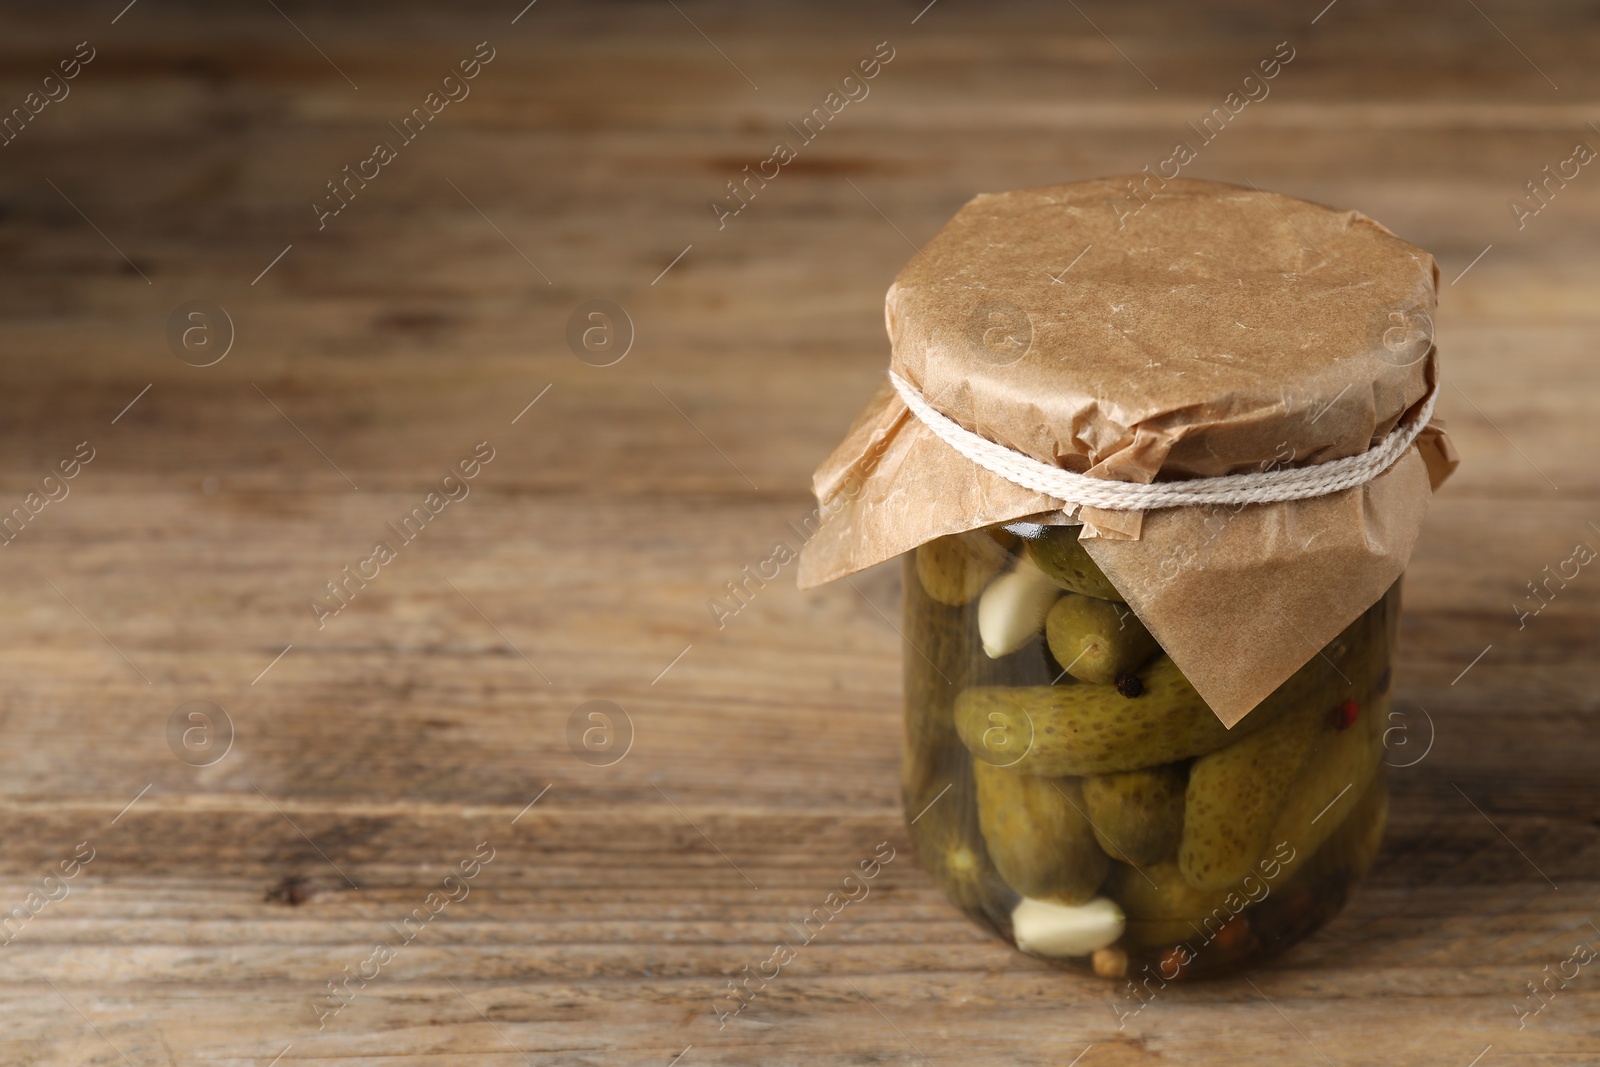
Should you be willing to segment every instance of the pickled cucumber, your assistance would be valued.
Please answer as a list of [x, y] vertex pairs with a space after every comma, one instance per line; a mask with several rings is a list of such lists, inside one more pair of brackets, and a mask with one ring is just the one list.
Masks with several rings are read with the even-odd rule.
[[1373, 776], [1328, 838], [1300, 867], [1297, 880], [1308, 883], [1324, 879], [1351, 880], [1363, 877], [1370, 868], [1381, 848], [1388, 806], [1388, 788], [1380, 772]]
[[1308, 758], [1305, 767], [1288, 792], [1268, 837], [1270, 843], [1286, 842], [1296, 853], [1285, 865], [1290, 874], [1308, 860], [1351, 813], [1381, 767], [1383, 729], [1386, 725], [1389, 699], [1386, 695], [1375, 695], [1358, 702], [1359, 712], [1356, 722], [1347, 729], [1330, 732]]
[[1027, 541], [1027, 553], [1038, 567], [1064, 589], [1105, 600], [1123, 600], [1121, 595], [1094, 562], [1078, 540], [1081, 526], [1044, 526], [1037, 537]]
[[979, 829], [970, 770], [963, 766], [947, 790], [921, 799], [920, 806], [907, 805], [908, 827], [919, 863], [957, 907], [973, 917], [990, 922], [1003, 931], [1008, 926], [1010, 913], [1020, 897], [996, 872]]
[[972, 687], [956, 698], [954, 713], [956, 729], [969, 750], [982, 755], [986, 736], [1024, 737], [1032, 743], [1014, 767], [1016, 771], [1050, 777], [1106, 774], [1148, 767], [1214, 751], [1266, 722], [1255, 711], [1229, 733], [1168, 657], [1162, 655], [1138, 673], [1144, 687], [1141, 697], [1125, 697], [1113, 686], [1087, 684], [1015, 687]]
[[953, 729], [952, 708], [955, 696], [970, 680], [967, 636], [971, 623], [971, 610], [935, 602], [919, 582], [914, 557], [907, 555], [903, 571], [905, 585], [904, 734], [901, 787], [908, 828], [920, 862], [963, 910], [977, 914], [995, 889], [1004, 890], [984, 854], [974, 808], [970, 758]]
[[[913, 829], [913, 840], [919, 864], [932, 875], [936, 882], [959, 908], [971, 914], [981, 915], [985, 907], [999, 893], [1006, 894], [1006, 888], [993, 868], [980, 838], [966, 836], [954, 820], [929, 813]], [[935, 802], [935, 810], [951, 799], [947, 796]], [[926, 828], [921, 826], [922, 821], [930, 822]]]
[[1010, 557], [1000, 538], [1008, 539], [1014, 546], [1016, 538], [1002, 531], [976, 530], [940, 537], [915, 549], [915, 567], [921, 586], [933, 600], [946, 605], [961, 606], [976, 598], [986, 584], [1005, 567]]
[[[1388, 655], [1397, 590], [1391, 590], [1268, 699], [1300, 702], [1275, 724], [1253, 737], [1196, 761], [1190, 775], [1180, 867], [1196, 886], [1215, 887], [1232, 883], [1268, 846], [1285, 841], [1295, 856], [1285, 864], [1291, 871], [1316, 850], [1344, 814], [1335, 810], [1318, 816], [1347, 785], [1351, 789], [1341, 802], [1354, 804], [1376, 763], [1388, 699], [1377, 693]], [[1334, 727], [1334, 710], [1357, 691], [1357, 723], [1342, 731]]]
[[1178, 846], [1183, 832], [1186, 780], [1184, 767], [1170, 764], [1151, 768], [1083, 778], [1082, 788], [1086, 814], [1092, 824], [1097, 841], [1110, 856], [1136, 865], [1151, 865], [1170, 857]]
[[1137, 948], [1155, 948], [1185, 942], [1197, 947], [1216, 934], [1228, 921], [1258, 901], [1266, 899], [1282, 876], [1276, 865], [1253, 869], [1235, 884], [1205, 891], [1190, 885], [1175, 861], [1164, 861], [1144, 869], [1118, 863], [1106, 883], [1106, 893], [1123, 905], [1128, 921], [1124, 942]]
[[1054, 604], [1046, 618], [1045, 629], [1051, 653], [1069, 675], [1085, 682], [1111, 685], [1121, 676], [1141, 666], [1159, 651], [1157, 643], [1145, 627], [1126, 605], [1093, 597], [1069, 593]]
[[1020, 774], [975, 760], [973, 766], [979, 822], [990, 858], [1001, 877], [1022, 896], [1064, 904], [1082, 904], [1093, 898], [1111, 863], [1099, 847], [1083, 811], [1081, 786], [1076, 780], [1055, 780]]
[[1221, 905], [1232, 887], [1215, 890], [1201, 890], [1192, 885], [1183, 877], [1175, 860], [1167, 860], [1142, 868], [1117, 863], [1106, 883], [1106, 892], [1121, 902], [1130, 920], [1183, 919], [1196, 918]]
[[1342, 907], [1355, 884], [1366, 874], [1381, 846], [1389, 796], [1381, 773], [1374, 776], [1340, 823], [1315, 852], [1298, 863], [1298, 869], [1285, 884], [1251, 913], [1251, 927], [1270, 950], [1292, 944], [1329, 920]]
[[971, 610], [939, 603], [930, 596], [918, 581], [915, 564], [909, 556], [903, 569], [905, 585], [903, 684], [905, 712], [906, 773], [924, 770], [915, 765], [939, 757], [943, 748], [959, 744], [953, 724], [953, 707], [957, 694], [972, 683], [970, 646]]
[[1254, 734], [1197, 759], [1189, 771], [1178, 865], [1189, 884], [1201, 889], [1219, 889], [1235, 883], [1247, 873], [1265, 849], [1284, 798], [1318, 738], [1331, 731], [1330, 708], [1313, 702], [1293, 709]]
[[1388, 597], [1368, 610], [1229, 730], [1220, 722], [1167, 655], [1160, 655], [1135, 674], [1143, 688], [1140, 697], [1124, 697], [1112, 686], [1093, 685], [1002, 687], [972, 687], [956, 697], [955, 724], [963, 742], [974, 752], [981, 752], [985, 732], [995, 728], [1012, 735], [1031, 738], [1032, 746], [1015, 770], [1046, 776], [1106, 774], [1162, 764], [1209, 753], [1265, 727], [1288, 710], [1312, 704], [1328, 708], [1348, 696], [1372, 692], [1382, 673], [1389, 652], [1385, 641]]

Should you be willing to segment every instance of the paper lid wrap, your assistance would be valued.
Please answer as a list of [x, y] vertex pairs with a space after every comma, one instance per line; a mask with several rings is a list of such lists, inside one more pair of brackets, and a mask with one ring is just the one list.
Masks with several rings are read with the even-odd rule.
[[[1432, 257], [1361, 214], [1225, 184], [1139, 176], [976, 196], [900, 272], [886, 297], [892, 368], [938, 410], [968, 430], [1045, 463], [1110, 481], [1153, 482], [1309, 465], [1364, 453], [1416, 410], [1438, 383], [1432, 324], [1438, 277]], [[1076, 509], [992, 473], [962, 456], [920, 423], [886, 381], [813, 478], [823, 521], [801, 555], [798, 582], [808, 588], [874, 565], [941, 535], [1018, 519], [1082, 523], [1085, 548], [1223, 722], [1237, 721], [1382, 595], [1408, 562], [1432, 490], [1455, 468], [1455, 454], [1436, 419], [1398, 461], [1366, 485], [1296, 502], [1140, 511]]]

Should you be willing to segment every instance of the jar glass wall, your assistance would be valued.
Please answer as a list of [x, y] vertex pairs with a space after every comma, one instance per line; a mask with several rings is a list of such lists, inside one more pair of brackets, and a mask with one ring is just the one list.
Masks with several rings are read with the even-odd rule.
[[1399, 583], [1230, 730], [1224, 728], [1082, 549], [1076, 527], [1017, 523], [937, 539], [905, 555], [905, 740], [902, 783], [908, 826], [921, 863], [960, 908], [1025, 951], [1108, 977], [1164, 981], [1227, 971], [1277, 953], [1322, 926], [1339, 910], [1373, 861], [1382, 838], [1387, 801], [1381, 757], [1399, 598]]

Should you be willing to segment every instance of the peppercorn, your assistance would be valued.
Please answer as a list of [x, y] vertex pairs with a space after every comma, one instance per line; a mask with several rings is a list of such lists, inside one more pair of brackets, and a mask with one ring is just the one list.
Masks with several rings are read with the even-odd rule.
[[1124, 949], [1117, 947], [1106, 947], [1095, 950], [1092, 956], [1092, 968], [1097, 976], [1107, 978], [1123, 978], [1127, 973], [1129, 961], [1128, 953]]
[[1214, 937], [1215, 944], [1224, 951], [1229, 951], [1240, 947], [1250, 938], [1251, 934], [1247, 921], [1241, 916], [1235, 915], [1219, 928]]
[[1184, 944], [1179, 944], [1163, 952], [1158, 964], [1158, 968], [1161, 978], [1168, 981], [1175, 980], [1183, 974], [1185, 969], [1194, 959], [1194, 953]]

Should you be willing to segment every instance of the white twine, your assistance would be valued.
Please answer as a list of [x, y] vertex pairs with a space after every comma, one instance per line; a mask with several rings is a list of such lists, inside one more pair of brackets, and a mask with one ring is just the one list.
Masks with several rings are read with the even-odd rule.
[[1056, 467], [987, 439], [963, 427], [931, 406], [916, 388], [891, 370], [888, 378], [913, 414], [939, 438], [974, 463], [1016, 484], [1067, 503], [1117, 511], [1150, 510], [1178, 506], [1249, 504], [1313, 498], [1366, 484], [1385, 471], [1407, 451], [1431, 417], [1439, 390], [1431, 390], [1416, 418], [1395, 427], [1380, 444], [1360, 454], [1315, 465], [1148, 484], [1095, 478]]

